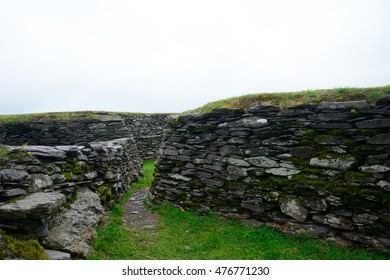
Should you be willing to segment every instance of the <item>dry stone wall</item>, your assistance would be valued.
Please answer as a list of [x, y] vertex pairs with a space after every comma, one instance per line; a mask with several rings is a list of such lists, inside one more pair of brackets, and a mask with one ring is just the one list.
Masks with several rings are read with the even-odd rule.
[[121, 138], [126, 138], [133, 137], [138, 148], [140, 156], [145, 160], [155, 158], [156, 154], [161, 143], [165, 120], [168, 114], [156, 114], [152, 115], [142, 114], [126, 115], [128, 114], [106, 115], [103, 113], [93, 118], [80, 119], [74, 120], [46, 120], [27, 122], [0, 124], [0, 143], [11, 145], [44, 145], [48, 146], [65, 145], [71, 145], [95, 141], [104, 141]]
[[95, 230], [105, 210], [111, 206], [129, 187], [130, 183], [137, 180], [142, 174], [142, 160], [139, 156], [137, 146], [132, 138], [122, 138], [114, 140], [99, 142], [91, 142], [80, 145], [42, 146], [8, 147], [9, 153], [7, 157], [0, 159], [0, 228], [9, 233], [28, 234], [34, 234], [46, 248], [68, 252], [75, 256], [84, 256], [89, 252], [90, 248], [87, 241], [95, 235]]
[[245, 111], [237, 109], [218, 109], [203, 115], [186, 115], [172, 120], [166, 129], [163, 144], [156, 165], [155, 181], [151, 192], [156, 202], [167, 200], [179, 207], [200, 212], [217, 212], [227, 217], [259, 222], [292, 233], [304, 233], [310, 236], [350, 244], [355, 244], [375, 250], [390, 252], [390, 98], [383, 98], [374, 106], [368, 105], [366, 101], [344, 102], [324, 102], [317, 104], [306, 104], [281, 110], [276, 106], [258, 105]]
[[127, 116], [123, 116], [125, 124], [128, 129], [132, 134], [136, 143], [140, 154], [143, 160], [155, 159], [161, 144], [163, 135], [163, 131], [168, 115], [169, 114], [141, 115]]

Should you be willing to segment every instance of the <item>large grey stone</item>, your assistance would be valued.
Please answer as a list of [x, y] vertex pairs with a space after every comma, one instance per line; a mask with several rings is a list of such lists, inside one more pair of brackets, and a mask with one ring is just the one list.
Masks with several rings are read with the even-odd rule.
[[228, 161], [231, 165], [245, 167], [249, 167], [250, 165], [247, 161], [240, 159], [232, 158], [228, 158]]
[[292, 222], [293, 223], [288, 224], [288, 228], [292, 231], [297, 234], [306, 234], [312, 238], [320, 238], [324, 237], [329, 233], [330, 229], [329, 227], [319, 225], [311, 224], [304, 224]]
[[377, 185], [379, 187], [387, 191], [390, 191], [390, 182], [389, 182], [382, 180], [378, 182]]
[[280, 208], [283, 213], [291, 217], [300, 222], [305, 222], [306, 218], [307, 218], [308, 212], [304, 207], [301, 202], [298, 198], [290, 198], [286, 197], [279, 200]]
[[372, 213], [355, 213], [352, 218], [352, 220], [354, 223], [361, 224], [372, 224], [380, 218], [376, 215]]
[[331, 110], [340, 109], [350, 109], [348, 108], [362, 109], [368, 107], [368, 105], [367, 101], [363, 100], [359, 101], [355, 101], [339, 102], [329, 102], [323, 101], [318, 104], [317, 109], [321, 110], [324, 109], [333, 109]]
[[390, 239], [381, 237], [372, 236], [366, 233], [350, 232], [343, 232], [342, 231], [341, 236], [347, 239], [355, 242], [364, 244], [368, 245], [372, 248], [373, 248], [377, 251], [386, 253], [390, 247]]
[[71, 260], [71, 255], [68, 253], [55, 250], [53, 250], [45, 249], [45, 252], [48, 256], [50, 260]]
[[265, 126], [269, 125], [268, 122], [268, 120], [264, 118], [252, 117], [248, 117], [250, 118], [243, 118], [237, 121], [237, 125], [246, 127], [251, 128], [256, 128]]
[[365, 173], [370, 173], [374, 174], [379, 173], [384, 173], [388, 171], [390, 171], [390, 167], [383, 165], [370, 165], [368, 166], [363, 166], [359, 167], [360, 170]]
[[64, 203], [66, 199], [65, 195], [55, 192], [51, 192], [49, 193], [34, 193], [26, 197], [20, 199], [14, 202], [10, 203], [0, 206], [0, 218], [11, 220], [14, 219], [26, 219], [30, 218], [35, 219], [40, 219], [45, 218], [54, 214], [60, 207]]
[[387, 119], [377, 119], [367, 120], [359, 122], [356, 123], [356, 126], [361, 129], [364, 129], [369, 128], [367, 129], [376, 128], [389, 128], [390, 126], [390, 120], [389, 118]]
[[279, 176], [289, 176], [299, 174], [301, 171], [297, 169], [285, 168], [286, 167], [282, 167], [278, 168], [274, 168], [266, 169], [265, 172], [268, 173]]
[[69, 252], [73, 255], [86, 256], [91, 249], [88, 241], [96, 235], [96, 228], [104, 212], [104, 210], [100, 202], [100, 199], [98, 195], [87, 188], [84, 188], [77, 191], [76, 195], [77, 199], [74, 203], [70, 205], [70, 209], [57, 215], [54, 219], [52, 226], [44, 240], [44, 244], [47, 248]]
[[377, 145], [390, 145], [390, 134], [378, 134], [368, 140], [367, 143]]
[[253, 157], [258, 156], [264, 156], [269, 155], [273, 153], [274, 153], [274, 151], [268, 147], [261, 147], [263, 146], [258, 147], [254, 146], [255, 147], [250, 147], [246, 149], [245, 150], [245, 154]]
[[258, 167], [270, 168], [275, 167], [279, 167], [279, 166], [278, 162], [267, 157], [263, 156], [259, 156], [257, 157], [253, 157], [245, 159], [252, 164]]
[[349, 156], [351, 157], [336, 157], [328, 156], [324, 158], [320, 158], [316, 157], [311, 159], [309, 163], [310, 165], [325, 168], [327, 168], [339, 170], [343, 170], [343, 171], [351, 169], [356, 162], [356, 161], [355, 157]]
[[66, 157], [66, 153], [62, 150], [60, 150], [54, 147], [46, 146], [28, 146], [25, 148], [26, 152], [27, 152], [35, 156], [45, 158], [61, 159], [65, 159]]
[[23, 170], [13, 169], [3, 169], [1, 170], [0, 171], [0, 177], [1, 177], [3, 181], [16, 182], [18, 182], [24, 179], [28, 176], [28, 174], [27, 172]]
[[29, 192], [37, 192], [43, 189], [45, 189], [53, 185], [53, 180], [52, 182], [51, 176], [42, 174], [32, 174], [31, 177], [31, 182], [29, 188], [28, 187]]
[[352, 221], [347, 218], [343, 216], [331, 214], [326, 214], [328, 215], [313, 215], [312, 219], [316, 222], [331, 226], [331, 227], [339, 229], [348, 230], [353, 230]]
[[19, 188], [15, 188], [11, 189], [7, 189], [0, 192], [0, 197], [7, 198], [19, 196], [24, 195], [27, 193], [26, 190]]
[[328, 113], [322, 113], [314, 114], [309, 116], [310, 120], [318, 122], [341, 121], [345, 121], [349, 118], [351, 117], [351, 116], [345, 113], [334, 112], [330, 112]]

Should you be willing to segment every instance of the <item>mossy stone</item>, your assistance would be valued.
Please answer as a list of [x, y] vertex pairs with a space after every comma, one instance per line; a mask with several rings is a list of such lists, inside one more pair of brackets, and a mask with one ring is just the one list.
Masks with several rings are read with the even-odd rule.
[[39, 260], [47, 260], [49, 259], [43, 248], [37, 240], [17, 240], [10, 236], [6, 235], [4, 231], [0, 230], [0, 259], [7, 259], [5, 258], [14, 259]]

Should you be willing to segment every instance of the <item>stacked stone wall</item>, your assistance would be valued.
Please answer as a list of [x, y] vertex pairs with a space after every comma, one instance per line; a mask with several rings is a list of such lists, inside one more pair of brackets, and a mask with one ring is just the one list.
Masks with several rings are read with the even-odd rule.
[[137, 146], [132, 138], [122, 138], [114, 140], [99, 142], [91, 142], [80, 145], [7, 147], [8, 153], [0, 159], [0, 228], [11, 234], [34, 234], [46, 248], [54, 249], [68, 252], [75, 256], [82, 256], [87, 254], [90, 248], [87, 241], [93, 237], [105, 209], [109, 209], [129, 188], [131, 182], [136, 181], [143, 174], [142, 167], [142, 160], [139, 156]]
[[344, 102], [324, 102], [317, 104], [308, 104], [282, 109], [274, 106], [260, 105], [245, 110], [233, 109], [218, 109], [203, 115], [186, 115], [172, 120], [166, 128], [162, 148], [156, 164], [155, 182], [152, 191], [155, 201], [168, 200], [179, 207], [204, 213], [212, 211], [231, 218], [254, 221], [289, 232], [307, 234], [312, 237], [359, 245], [381, 251], [390, 251], [390, 98], [383, 98], [372, 107], [366, 101]]
[[145, 160], [155, 158], [157, 152], [161, 143], [163, 130], [167, 114], [156, 114], [152, 115], [142, 114], [137, 114], [131, 115], [118, 113], [117, 115], [97, 115], [93, 118], [89, 118], [73, 120], [44, 120], [27, 122], [5, 123], [0, 125], [0, 143], [10, 145], [43, 145], [47, 146], [68, 145], [80, 144], [95, 141], [106, 141], [114, 139], [133, 137], [139, 151], [140, 156]]

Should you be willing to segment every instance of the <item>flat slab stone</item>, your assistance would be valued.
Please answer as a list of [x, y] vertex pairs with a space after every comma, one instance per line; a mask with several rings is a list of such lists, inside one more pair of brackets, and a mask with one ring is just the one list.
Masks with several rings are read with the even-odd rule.
[[0, 192], [0, 197], [7, 198], [19, 196], [24, 195], [27, 193], [24, 189], [18, 188], [14, 188], [12, 189], [2, 190], [4, 191]]
[[369, 173], [373, 174], [380, 173], [384, 173], [388, 171], [390, 171], [390, 167], [383, 165], [370, 165], [368, 166], [363, 166], [359, 167], [360, 170], [365, 173]]
[[367, 101], [363, 100], [359, 100], [361, 101], [357, 101], [337, 102], [329, 102], [323, 101], [318, 104], [317, 109], [321, 110], [322, 109], [330, 109], [334, 110], [335, 109], [346, 109], [351, 108], [362, 109], [368, 107], [368, 105]]
[[326, 214], [328, 215], [313, 215], [312, 219], [316, 222], [331, 226], [331, 227], [346, 230], [353, 230], [352, 222], [347, 218], [343, 216], [331, 214]]
[[53, 250], [45, 249], [45, 252], [48, 256], [50, 260], [71, 260], [71, 255], [68, 253], [55, 250]]
[[367, 120], [359, 122], [356, 123], [356, 126], [361, 129], [370, 128], [389, 128], [390, 126], [390, 118], [386, 118], [388, 119], [377, 119]]
[[268, 125], [268, 120], [264, 118], [251, 117], [249, 118], [244, 118], [237, 121], [237, 125], [252, 128], [256, 128], [266, 126]]
[[333, 169], [340, 170], [348, 170], [356, 163], [356, 159], [354, 157], [336, 158], [330, 158], [332, 157], [326, 158], [320, 158], [316, 157], [311, 159], [309, 163], [310, 165], [320, 167]]
[[378, 134], [368, 140], [367, 143], [377, 145], [390, 145], [390, 134]]
[[247, 161], [239, 159], [233, 158], [229, 158], [228, 161], [231, 165], [238, 166], [249, 167], [250, 165]]
[[247, 159], [250, 163], [258, 167], [270, 168], [275, 167], [279, 167], [279, 163], [276, 161], [264, 156], [259, 156], [257, 157], [252, 157]]
[[271, 168], [264, 171], [267, 173], [268, 173], [279, 176], [287, 176], [285, 177], [292, 175], [299, 174], [301, 171], [297, 169], [294, 169], [282, 167], [280, 168]]
[[0, 218], [10, 220], [17, 219], [26, 219], [30, 218], [35, 219], [39, 219], [47, 217], [55, 213], [66, 200], [66, 196], [63, 194], [55, 192], [49, 193], [34, 193], [17, 201], [0, 206]]
[[16, 182], [18, 182], [24, 179], [28, 176], [28, 173], [26, 171], [22, 170], [15, 169], [9, 168], [11, 169], [4, 169], [0, 170], [0, 179], [1, 177], [3, 181]]
[[47, 158], [63, 159], [67, 156], [66, 155], [65, 151], [61, 150], [58, 149], [58, 148], [46, 146], [27, 146], [26, 148], [26, 152], [27, 152], [38, 157]]

